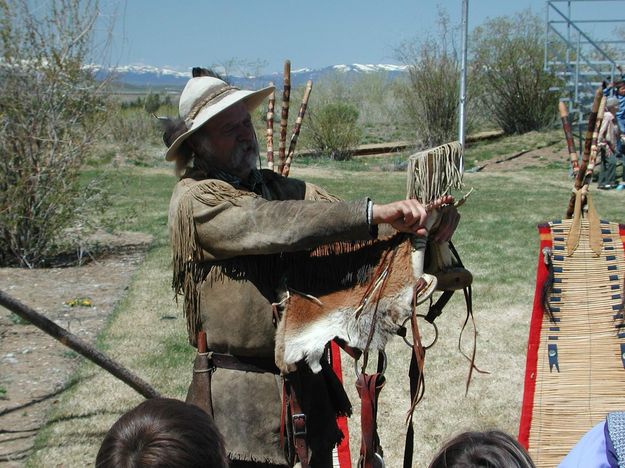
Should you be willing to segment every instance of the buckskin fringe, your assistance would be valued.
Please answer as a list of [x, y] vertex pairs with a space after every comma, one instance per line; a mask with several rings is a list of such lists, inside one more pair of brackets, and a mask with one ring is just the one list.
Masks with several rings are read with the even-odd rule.
[[200, 284], [211, 270], [211, 265], [202, 264], [202, 251], [198, 244], [193, 214], [193, 204], [194, 200], [208, 206], [215, 206], [226, 201], [236, 206], [237, 201], [245, 197], [257, 197], [255, 193], [238, 190], [227, 183], [215, 180], [206, 180], [190, 187], [180, 198], [172, 224], [171, 241], [173, 260], [173, 275], [172, 286], [176, 296], [183, 295], [183, 309], [187, 322], [187, 328], [190, 337], [194, 337], [201, 328], [201, 319], [199, 310]]
[[415, 198], [424, 204], [430, 203], [444, 195], [448, 194], [451, 189], [462, 189], [462, 174], [460, 170], [460, 161], [462, 154], [462, 147], [459, 142], [453, 142], [420, 152], [409, 157], [407, 172], [407, 198]]
[[322, 245], [312, 250], [285, 255], [282, 258], [289, 287], [306, 292], [313, 290], [334, 291], [347, 287], [364, 284], [371, 280], [375, 268], [384, 252], [392, 249], [407, 239], [407, 234], [400, 233], [383, 240], [339, 242]]
[[306, 192], [305, 199], [308, 200], [324, 201], [335, 202], [341, 201], [341, 199], [323, 190], [316, 186], [311, 184], [307, 184], [306, 188]]

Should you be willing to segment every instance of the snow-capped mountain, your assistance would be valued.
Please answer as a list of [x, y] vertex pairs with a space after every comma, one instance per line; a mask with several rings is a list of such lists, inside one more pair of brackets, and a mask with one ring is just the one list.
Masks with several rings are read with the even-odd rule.
[[[135, 87], [182, 88], [191, 75], [191, 71], [180, 71], [169, 68], [161, 68], [144, 65], [127, 65], [107, 69], [93, 66], [97, 77], [101, 78], [112, 74], [116, 82], [122, 85], [130, 85]], [[293, 87], [304, 84], [309, 80], [317, 81], [322, 78], [334, 74], [347, 75], [348, 78], [355, 78], [365, 73], [385, 72], [390, 80], [406, 72], [406, 66], [387, 64], [352, 64], [350, 65], [335, 65], [317, 69], [302, 68], [291, 70], [291, 83]], [[274, 73], [247, 77], [230, 75], [225, 77], [231, 84], [244, 88], [255, 88], [265, 86], [272, 82], [279, 86], [282, 82], [282, 71]]]

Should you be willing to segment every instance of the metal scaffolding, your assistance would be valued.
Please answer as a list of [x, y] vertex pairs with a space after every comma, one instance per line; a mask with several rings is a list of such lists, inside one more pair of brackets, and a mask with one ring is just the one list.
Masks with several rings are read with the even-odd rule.
[[[577, 148], [582, 148], [581, 139], [587, 122], [583, 117], [587, 112], [595, 90], [603, 80], [613, 81], [620, 76], [618, 65], [625, 64], [625, 40], [619, 37], [625, 37], [625, 28], [622, 34], [612, 33], [616, 28], [625, 25], [625, 0], [546, 0], [545, 16], [544, 68], [554, 72], [562, 81], [561, 86], [552, 90], [561, 94], [561, 100], [568, 102], [569, 112], [573, 121], [577, 123], [577, 131], [580, 143]], [[597, 19], [581, 18], [573, 18], [575, 4], [596, 4], [597, 8], [592, 10]], [[606, 38], [607, 34], [588, 33], [588, 29], [600, 25], [611, 26], [612, 37]], [[607, 16], [605, 5], [620, 4], [606, 9], [615, 13], [614, 17]]]

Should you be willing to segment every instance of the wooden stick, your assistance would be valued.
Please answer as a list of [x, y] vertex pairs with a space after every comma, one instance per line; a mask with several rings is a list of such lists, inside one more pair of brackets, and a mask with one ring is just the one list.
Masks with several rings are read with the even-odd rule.
[[[266, 117], [266, 125], [267, 129], [266, 132], [267, 154], [267, 159], [268, 169], [274, 171], [273, 150], [273, 125], [275, 102], [275, 90], [269, 95], [268, 106], [268, 111]], [[270, 86], [273, 86], [273, 83], [270, 83]]]
[[[586, 172], [590, 155], [594, 130], [597, 119], [598, 112], [603, 93], [601, 88], [598, 88], [595, 93], [594, 99], [588, 121], [588, 126], [584, 141], [584, 150], [578, 172], [575, 179], [574, 189], [579, 190], [584, 184]], [[575, 193], [573, 193], [570, 198], [568, 207], [566, 213], [566, 219], [570, 219], [572, 217], [575, 205]]]
[[117, 362], [112, 360], [89, 344], [26, 305], [22, 303], [0, 290], [0, 305], [6, 308], [34, 325], [66, 346], [77, 352], [105, 370], [131, 387], [146, 398], [151, 398], [160, 397], [159, 393], [147, 383]]
[[585, 185], [589, 185], [596, 162], [598, 148], [598, 137], [602, 122], [605, 110], [606, 96], [604, 95], [601, 99], [594, 131], [593, 133], [589, 163], [586, 171], [586, 175], [584, 183]]
[[279, 162], [278, 173], [282, 173], [286, 158], [286, 139], [288, 120], [291, 83], [290, 79], [291, 65], [290, 60], [286, 60], [284, 66], [282, 106], [281, 113], [280, 131], [279, 150]]
[[308, 79], [301, 104], [291, 137], [286, 159], [282, 174], [283, 176], [288, 177], [293, 157], [299, 134], [300, 134], [302, 122], [304, 117], [312, 88], [312, 81]]
[[579, 169], [578, 156], [575, 145], [569, 120], [568, 108], [564, 102], [559, 102], [559, 111], [562, 123], [570, 159], [570, 161], [574, 176], [576, 176]]

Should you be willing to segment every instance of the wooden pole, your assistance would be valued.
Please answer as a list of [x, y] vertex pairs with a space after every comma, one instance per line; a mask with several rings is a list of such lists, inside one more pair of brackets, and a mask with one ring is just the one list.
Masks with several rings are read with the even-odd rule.
[[[584, 141], [584, 150], [578, 172], [575, 179], [574, 190], [579, 190], [584, 184], [586, 172], [590, 156], [592, 143], [592, 139], [597, 119], [600, 104], [603, 96], [603, 92], [601, 88], [598, 88], [595, 93], [594, 99], [588, 121], [588, 126]], [[575, 204], [575, 193], [572, 193], [566, 213], [566, 219], [570, 219], [573, 215]]]
[[593, 132], [590, 156], [588, 165], [585, 176], [584, 185], [589, 185], [596, 162], [598, 147], [598, 138], [605, 110], [606, 97], [602, 96], [597, 116], [594, 132]]
[[282, 174], [286, 158], [286, 136], [287, 132], [289, 108], [291, 84], [290, 78], [291, 68], [290, 60], [286, 60], [284, 65], [283, 82], [282, 109], [281, 110], [280, 134], [279, 145], [279, 163], [278, 172]]
[[571, 128], [569, 120], [569, 116], [567, 107], [564, 102], [559, 102], [559, 111], [562, 123], [562, 127], [564, 132], [568, 150], [570, 159], [571, 167], [573, 171], [575, 178], [579, 169], [578, 155], [576, 150]]
[[302, 122], [304, 117], [312, 88], [312, 81], [308, 79], [301, 104], [290, 141], [286, 159], [282, 172], [282, 176], [288, 177], [293, 157], [299, 134], [300, 134]]
[[131, 387], [146, 398], [151, 398], [160, 397], [159, 393], [147, 383], [124, 367], [120, 364], [114, 361], [78, 337], [37, 312], [33, 309], [0, 290], [0, 305], [6, 308], [34, 325], [66, 346], [77, 352], [105, 370]]
[[[266, 117], [266, 125], [267, 129], [266, 131], [267, 153], [267, 159], [268, 169], [274, 171], [273, 150], [273, 124], [275, 104], [275, 90], [269, 95], [268, 107], [268, 111]], [[273, 86], [273, 83], [270, 83], [270, 86]]]

